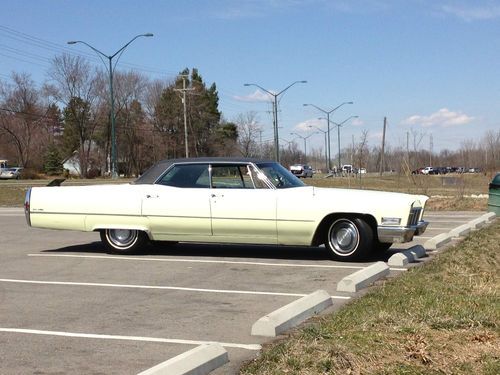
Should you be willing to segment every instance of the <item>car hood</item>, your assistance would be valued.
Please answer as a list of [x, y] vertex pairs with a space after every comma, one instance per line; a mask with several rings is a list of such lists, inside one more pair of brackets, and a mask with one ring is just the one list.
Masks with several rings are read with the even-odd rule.
[[350, 189], [328, 188], [324, 188], [312, 187], [312, 194], [317, 197], [322, 198], [326, 198], [333, 197], [337, 200], [341, 201], [345, 200], [351, 203], [354, 201], [375, 202], [380, 205], [381, 204], [395, 205], [412, 203], [419, 200], [421, 206], [423, 206], [428, 199], [428, 197], [424, 195], [416, 195], [403, 193], [380, 191], [370, 190]]

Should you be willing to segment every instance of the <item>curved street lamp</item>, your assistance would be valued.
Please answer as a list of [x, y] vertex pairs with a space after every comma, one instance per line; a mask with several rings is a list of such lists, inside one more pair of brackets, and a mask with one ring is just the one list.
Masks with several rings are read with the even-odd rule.
[[[109, 67], [106, 67], [109, 73], [110, 96], [110, 100], [111, 136], [111, 168], [112, 178], [117, 178], [118, 176], [116, 165], [116, 141], [115, 122], [114, 103], [113, 80], [113, 73], [115, 69], [119, 59], [124, 50], [135, 40], [140, 37], [153, 37], [153, 33], [146, 33], [144, 34], [139, 34], [133, 38], [112, 55], [107, 55], [91, 45], [84, 41], [79, 40], [73, 41], [68, 41], [67, 44], [75, 44], [79, 43], [85, 45], [91, 49], [99, 55], [105, 57], [109, 63]], [[113, 66], [112, 59], [118, 55], [119, 55], [114, 65]]]
[[328, 157], [327, 142], [327, 137], [328, 131], [323, 130], [315, 126], [311, 125], [310, 125], [307, 127], [317, 129], [318, 131], [324, 134], [325, 140], [325, 163], [326, 173], [330, 172], [329, 171], [329, 165], [328, 161], [329, 161]]
[[304, 160], [305, 158], [304, 163], [308, 162], [307, 161], [307, 150], [306, 143], [307, 139], [316, 134], [318, 133], [316, 132], [314, 132], [309, 135], [305, 137], [299, 134], [292, 132], [291, 135], [294, 135], [303, 139], [304, 141]]
[[282, 94], [287, 90], [293, 86], [298, 83], [307, 83], [307, 81], [303, 80], [301, 81], [296, 81], [292, 83], [278, 93], [274, 93], [268, 90], [257, 84], [253, 83], [245, 83], [244, 86], [253, 86], [257, 87], [267, 93], [273, 97], [273, 120], [274, 136], [275, 158], [279, 164], [279, 144], [278, 125], [277, 104], [277, 100], [278, 96]]
[[339, 168], [341, 168], [341, 162], [340, 143], [340, 126], [341, 128], [343, 124], [350, 120], [354, 118], [359, 118], [359, 116], [351, 116], [349, 117], [340, 123], [336, 123], [332, 121], [331, 123], [337, 126], [338, 134], [338, 158]]
[[337, 110], [339, 108], [346, 104], [353, 104], [353, 100], [348, 102], [344, 102], [329, 111], [323, 109], [313, 104], [303, 104], [303, 106], [311, 106], [324, 113], [327, 117], [326, 116], [327, 121], [328, 143], [328, 165], [327, 167], [328, 173], [331, 168], [331, 161], [330, 140], [330, 114]]

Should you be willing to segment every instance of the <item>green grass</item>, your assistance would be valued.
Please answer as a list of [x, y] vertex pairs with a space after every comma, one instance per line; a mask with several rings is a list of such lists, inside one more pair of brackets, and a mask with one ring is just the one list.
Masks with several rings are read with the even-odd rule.
[[265, 346], [260, 357], [241, 368], [241, 375], [313, 374], [500, 374], [500, 333], [498, 325], [500, 321], [499, 275], [500, 263], [500, 219], [491, 226], [475, 233], [459, 244], [446, 250], [421, 267], [417, 267], [373, 290], [363, 297], [351, 302], [334, 314], [319, 318], [294, 332], [287, 338]]

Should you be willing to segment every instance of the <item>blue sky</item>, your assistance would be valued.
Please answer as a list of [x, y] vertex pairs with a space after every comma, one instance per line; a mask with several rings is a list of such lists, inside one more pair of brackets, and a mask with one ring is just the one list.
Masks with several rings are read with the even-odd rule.
[[[358, 139], [363, 129], [368, 131], [370, 145], [380, 144], [384, 115], [388, 118], [387, 142], [394, 147], [406, 145], [406, 133], [425, 134], [420, 147], [428, 148], [432, 134], [434, 151], [459, 148], [462, 141], [469, 139], [478, 140], [489, 130], [500, 130], [500, 1], [398, 0], [253, 0], [249, 1], [205, 0], [66, 1], [58, 0], [2, 0], [0, 18], [0, 79], [7, 81], [11, 71], [30, 73], [37, 83], [42, 84], [51, 58], [62, 52], [85, 53], [99, 67], [101, 63], [83, 46], [67, 46], [67, 40], [84, 40], [110, 55], [135, 35], [153, 32], [155, 37], [138, 39], [127, 49], [118, 65], [119, 70], [133, 67], [151, 78], [171, 79], [184, 68], [197, 67], [207, 84], [216, 83], [220, 97], [220, 109], [229, 121], [241, 113], [256, 111], [265, 141], [273, 138], [271, 107], [268, 97], [254, 87], [243, 87], [244, 83], [255, 83], [277, 93], [296, 80], [307, 80], [308, 84], [297, 84], [280, 96], [279, 115], [280, 137], [292, 141], [291, 131], [307, 136], [311, 125], [326, 129], [325, 121], [317, 120], [323, 113], [302, 104], [311, 103], [328, 111], [346, 100], [355, 102], [338, 109], [332, 116], [333, 121], [339, 122], [352, 115], [360, 116], [342, 128], [342, 145]], [[308, 150], [323, 146], [323, 134], [317, 134], [309, 138]], [[332, 133], [332, 144], [336, 144], [336, 134]]]

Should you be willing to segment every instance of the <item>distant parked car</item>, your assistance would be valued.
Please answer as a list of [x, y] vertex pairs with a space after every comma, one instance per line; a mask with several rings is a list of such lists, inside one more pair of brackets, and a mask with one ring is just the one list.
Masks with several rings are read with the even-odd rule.
[[291, 166], [290, 165], [290, 169], [291, 173], [300, 178], [305, 178], [309, 177], [312, 178], [314, 173], [312, 168], [310, 165], [302, 164], [295, 164]]
[[15, 167], [11, 168], [8, 168], [3, 170], [0, 174], [0, 179], [16, 179], [16, 180], [20, 179], [21, 175], [21, 172], [23, 168], [19, 167]]
[[345, 173], [354, 173], [354, 169], [352, 165], [348, 164], [342, 166], [342, 172]]
[[412, 171], [411, 173], [414, 174], [423, 174], [423, 168], [419, 168], [417, 169]]
[[426, 167], [422, 169], [422, 174], [428, 175], [429, 174], [434, 174], [434, 168], [432, 167]]
[[469, 168], [468, 171], [468, 173], [480, 173], [481, 171], [481, 169], [479, 168]]

